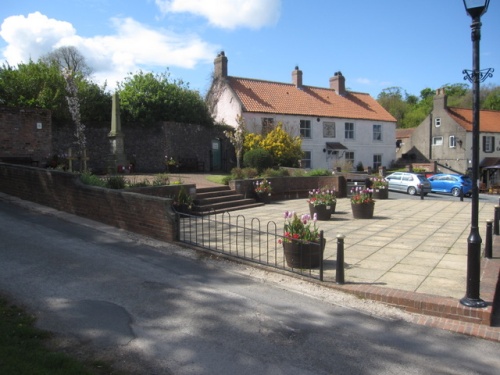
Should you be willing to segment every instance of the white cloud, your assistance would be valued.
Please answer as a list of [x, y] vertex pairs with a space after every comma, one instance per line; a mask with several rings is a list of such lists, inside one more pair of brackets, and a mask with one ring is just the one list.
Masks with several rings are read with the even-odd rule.
[[147, 71], [150, 67], [163, 72], [168, 67], [194, 68], [198, 62], [211, 62], [216, 54], [219, 47], [208, 43], [204, 41], [196, 35], [187, 35], [177, 34], [161, 29], [153, 29], [130, 18], [115, 18], [111, 20], [116, 33], [112, 35], [84, 38], [77, 35], [76, 31], [70, 23], [49, 18], [37, 12], [26, 16], [13, 16], [5, 19], [1, 26], [0, 35], [7, 43], [7, 47], [3, 51], [4, 58], [12, 65], [27, 61], [31, 58], [36, 60], [43, 55], [61, 46], [75, 46], [85, 57], [88, 64], [94, 69], [94, 78], [101, 83], [107, 80], [110, 87], [114, 87], [115, 83], [122, 80], [130, 72], [135, 72], [143, 67]]
[[280, 17], [281, 0], [154, 0], [162, 13], [180, 13], [184, 12], [193, 14], [204, 17], [213, 25], [220, 28], [233, 29], [239, 27], [246, 27], [254, 29], [258, 29], [268, 25], [274, 25]]
[[75, 35], [76, 31], [70, 23], [49, 18], [38, 12], [29, 14], [27, 17], [21, 15], [17, 16], [12, 16], [5, 19], [0, 28], [0, 36], [6, 41], [7, 45], [3, 52], [4, 59], [13, 65], [22, 62], [27, 62], [30, 58], [36, 60], [42, 55], [52, 50], [59, 40], [71, 37]]

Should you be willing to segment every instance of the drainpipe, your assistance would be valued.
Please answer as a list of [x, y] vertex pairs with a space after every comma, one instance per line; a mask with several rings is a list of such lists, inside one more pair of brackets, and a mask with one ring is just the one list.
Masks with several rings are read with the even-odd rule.
[[429, 163], [432, 159], [432, 126], [433, 118], [432, 111], [429, 116]]

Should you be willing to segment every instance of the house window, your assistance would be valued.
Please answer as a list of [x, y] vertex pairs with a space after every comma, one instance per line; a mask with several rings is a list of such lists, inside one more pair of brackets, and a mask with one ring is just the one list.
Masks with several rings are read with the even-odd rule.
[[311, 138], [311, 122], [308, 120], [300, 120], [300, 136], [303, 138]]
[[491, 136], [483, 136], [483, 152], [487, 153], [491, 153], [494, 151], [495, 137]]
[[335, 138], [336, 136], [335, 122], [323, 122], [323, 137], [326, 138]]
[[261, 118], [262, 130], [262, 135], [266, 135], [274, 129], [274, 118]]
[[311, 168], [311, 152], [309, 151], [304, 151], [303, 154], [303, 159], [301, 159], [301, 167], [304, 168]]
[[345, 139], [354, 139], [354, 123], [346, 122], [345, 125]]
[[436, 136], [438, 137], [433, 137], [432, 141], [432, 145], [435, 146], [441, 146], [443, 143], [443, 137], [441, 136]]
[[455, 148], [456, 146], [456, 137], [452, 135], [453, 136], [449, 136], [449, 148]]
[[382, 141], [382, 126], [377, 124], [374, 124], [373, 127], [373, 140], [376, 141]]
[[374, 154], [373, 157], [373, 168], [375, 171], [378, 170], [379, 167], [382, 166], [382, 155], [380, 154]]
[[441, 118], [435, 118], [434, 123], [435, 123], [435, 127], [440, 127], [441, 125]]
[[345, 158], [346, 162], [351, 164], [354, 165], [355, 159], [354, 152], [350, 151], [346, 151], [345, 154]]

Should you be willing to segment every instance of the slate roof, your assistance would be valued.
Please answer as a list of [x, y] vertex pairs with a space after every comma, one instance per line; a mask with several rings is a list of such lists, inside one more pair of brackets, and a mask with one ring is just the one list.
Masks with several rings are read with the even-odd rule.
[[229, 76], [227, 82], [242, 103], [244, 112], [264, 113], [286, 115], [297, 115], [333, 118], [353, 119], [396, 122], [395, 118], [388, 112], [374, 99], [367, 93], [347, 92], [345, 96], [340, 96], [333, 89], [308, 86], [297, 88], [294, 84], [290, 84], [260, 80], [234, 77]]
[[[480, 110], [480, 132], [500, 132], [500, 111], [486, 110]], [[448, 112], [453, 119], [461, 126], [467, 131], [472, 131], [472, 121], [473, 113], [472, 109], [454, 108], [448, 107]]]

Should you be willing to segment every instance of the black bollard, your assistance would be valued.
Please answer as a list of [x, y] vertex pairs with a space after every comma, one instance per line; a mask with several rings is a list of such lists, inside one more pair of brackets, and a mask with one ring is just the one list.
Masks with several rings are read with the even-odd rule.
[[420, 190], [420, 197], [422, 201], [424, 198], [424, 192], [423, 185]]
[[464, 198], [463, 186], [460, 187], [460, 191], [459, 198], [460, 196], [460, 201], [463, 202]]
[[345, 283], [344, 274], [344, 242], [345, 236], [341, 234], [337, 234], [337, 248], [336, 269], [336, 283], [339, 284], [343, 284]]
[[324, 275], [324, 258], [323, 260], [324, 254], [324, 250], [323, 246], [324, 242], [324, 233], [322, 229], [320, 232], [320, 245], [322, 248], [320, 254], [320, 281], [323, 281]]
[[485, 252], [485, 258], [487, 258], [491, 259], [492, 257], [492, 226], [493, 220], [489, 219], [487, 221], [486, 235]]
[[494, 233], [495, 235], [499, 235], [500, 233], [499, 223], [500, 217], [500, 206], [496, 205], [494, 211]]

